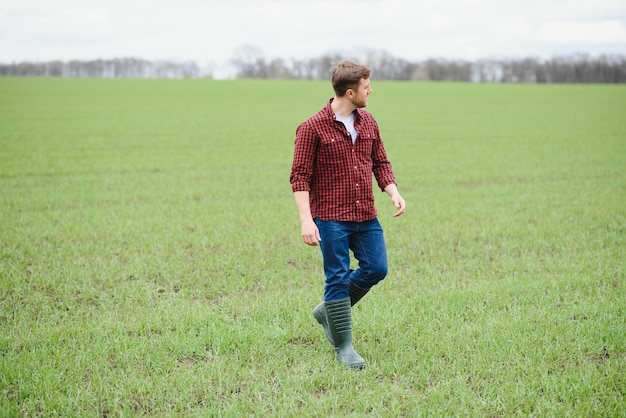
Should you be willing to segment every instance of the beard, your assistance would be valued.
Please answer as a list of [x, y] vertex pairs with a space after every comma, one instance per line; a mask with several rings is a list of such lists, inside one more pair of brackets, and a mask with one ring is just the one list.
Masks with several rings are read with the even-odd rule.
[[366, 96], [363, 98], [356, 98], [352, 100], [352, 104], [357, 108], [365, 108], [367, 105], [368, 101], [368, 97]]

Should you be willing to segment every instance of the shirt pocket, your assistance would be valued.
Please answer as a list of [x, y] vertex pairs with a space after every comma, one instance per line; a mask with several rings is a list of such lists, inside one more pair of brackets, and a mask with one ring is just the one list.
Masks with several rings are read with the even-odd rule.
[[372, 141], [376, 139], [377, 139], [377, 134], [375, 130], [374, 129], [365, 127], [359, 132], [359, 138], [366, 141]]
[[338, 135], [327, 135], [320, 138], [318, 154], [318, 159], [321, 164], [326, 165], [339, 165], [346, 158], [347, 152], [347, 141]]
[[373, 148], [374, 141], [377, 140], [375, 131], [370, 129], [364, 129], [359, 135], [358, 139], [356, 143], [357, 152], [361, 155], [371, 155]]

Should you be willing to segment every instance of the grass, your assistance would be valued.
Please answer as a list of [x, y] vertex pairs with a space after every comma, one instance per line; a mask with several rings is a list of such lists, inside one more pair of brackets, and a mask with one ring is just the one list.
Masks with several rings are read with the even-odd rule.
[[392, 219], [393, 208], [384, 194], [377, 195], [380, 220], [386, 232], [390, 264], [390, 276], [354, 308], [355, 345], [369, 367], [357, 374], [340, 366], [311, 312], [322, 296], [321, 254], [300, 242], [298, 218], [288, 182], [294, 132], [298, 123], [322, 107], [331, 93], [328, 83], [259, 81], [27, 79], [0, 79], [0, 242], [0, 416], [294, 416], [512, 416], [623, 416], [626, 406], [626, 238], [626, 87], [597, 85], [502, 85], [375, 83], [369, 109], [377, 118], [409, 211], [404, 217]]

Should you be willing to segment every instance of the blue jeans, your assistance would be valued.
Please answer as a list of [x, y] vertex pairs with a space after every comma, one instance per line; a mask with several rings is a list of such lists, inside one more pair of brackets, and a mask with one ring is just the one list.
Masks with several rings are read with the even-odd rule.
[[[319, 219], [315, 219], [321, 237], [320, 246], [322, 252], [325, 277], [324, 300], [328, 301], [342, 299], [348, 297], [348, 285], [350, 281], [362, 288], [369, 289], [385, 278], [388, 268], [386, 247], [382, 228], [377, 219], [361, 222], [323, 221]], [[350, 250], [358, 262], [359, 268], [352, 272], [350, 270]]]

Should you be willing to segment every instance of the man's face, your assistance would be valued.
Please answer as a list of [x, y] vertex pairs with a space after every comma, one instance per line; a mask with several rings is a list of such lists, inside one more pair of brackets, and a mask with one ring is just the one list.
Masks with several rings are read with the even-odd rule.
[[351, 100], [353, 104], [356, 108], [363, 108], [367, 106], [368, 102], [368, 98], [369, 94], [373, 91], [371, 87], [370, 78], [366, 79], [360, 79], [359, 86], [355, 89], [349, 89], [348, 92], [350, 95]]

